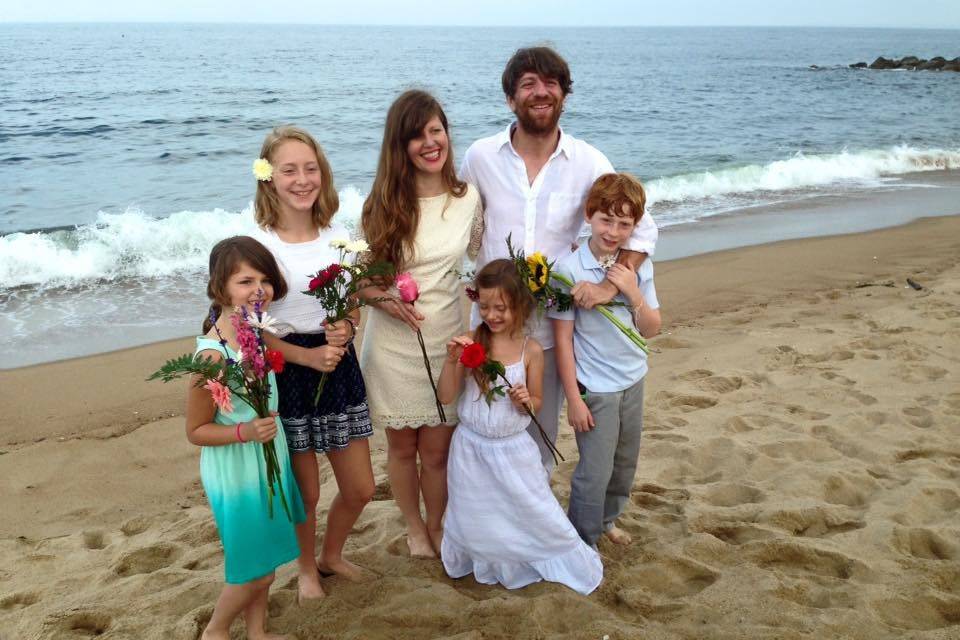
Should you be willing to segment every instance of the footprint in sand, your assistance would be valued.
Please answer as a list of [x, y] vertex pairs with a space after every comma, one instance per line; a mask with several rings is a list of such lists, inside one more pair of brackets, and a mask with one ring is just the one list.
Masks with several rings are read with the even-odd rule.
[[174, 563], [181, 554], [181, 547], [170, 543], [163, 542], [144, 547], [122, 555], [112, 567], [113, 572], [122, 577], [146, 573], [150, 573], [169, 566]]
[[895, 527], [893, 533], [893, 547], [903, 554], [912, 557], [930, 560], [954, 560], [957, 556], [957, 546], [946, 540], [930, 529], [918, 528]]
[[879, 618], [885, 623], [895, 628], [920, 631], [927, 630], [941, 629], [960, 625], [960, 598], [949, 598], [933, 595], [926, 595], [915, 598], [894, 598], [875, 601], [870, 605]]
[[960, 509], [960, 495], [953, 488], [939, 487], [926, 487], [911, 495], [905, 502], [906, 510], [896, 514], [892, 517], [893, 521], [903, 525], [926, 525], [956, 522], [957, 516], [956, 512]]
[[688, 381], [695, 381], [715, 375], [713, 371], [706, 369], [694, 369], [674, 376], [676, 379]]
[[928, 428], [934, 425], [934, 418], [933, 413], [926, 409], [921, 407], [908, 407], [901, 409], [906, 421], [913, 426], [919, 428]]
[[960, 393], [951, 393], [944, 396], [942, 400], [944, 407], [944, 413], [954, 416], [960, 416]]
[[733, 507], [745, 504], [754, 504], [763, 502], [766, 498], [765, 494], [759, 489], [745, 484], [729, 483], [719, 483], [708, 487], [703, 497], [704, 501], [713, 506], [722, 507]]
[[36, 603], [41, 599], [37, 592], [27, 591], [10, 594], [0, 598], [0, 609], [5, 610], [14, 610], [24, 608]]
[[95, 531], [85, 531], [82, 535], [82, 539], [83, 547], [90, 550], [99, 550], [103, 549], [108, 545], [104, 531], [93, 530]]
[[854, 359], [855, 353], [847, 349], [835, 348], [824, 352], [800, 355], [799, 360], [802, 362], [820, 363], [825, 362], [839, 362]]
[[724, 428], [727, 432], [736, 433], [741, 433], [773, 427], [788, 428], [793, 426], [791, 424], [774, 417], [764, 414], [741, 414], [743, 415], [733, 416], [726, 421]]
[[832, 414], [809, 409], [799, 405], [785, 405], [784, 410], [788, 415], [811, 421], [819, 421], [830, 417]]
[[707, 533], [729, 545], [738, 546], [746, 544], [750, 542], [768, 540], [777, 536], [776, 532], [752, 524], [739, 521], [726, 521], [714, 518], [707, 514], [703, 514], [689, 525], [692, 531]]
[[686, 598], [697, 594], [715, 583], [720, 578], [720, 573], [706, 565], [684, 557], [661, 555], [657, 554], [650, 562], [646, 562], [623, 574], [623, 583], [642, 588], [651, 594], [667, 598]]
[[379, 501], [392, 500], [393, 496], [389, 480], [386, 479], [377, 484], [376, 484], [374, 493], [372, 497], [372, 501]]
[[682, 514], [684, 509], [683, 505], [690, 497], [689, 492], [683, 489], [670, 489], [650, 483], [645, 483], [631, 492], [631, 501], [636, 505], [647, 510], [660, 511], [676, 515]]
[[834, 588], [825, 587], [814, 584], [807, 580], [793, 580], [783, 579], [780, 585], [770, 593], [773, 597], [785, 600], [806, 607], [817, 609], [856, 609], [859, 600], [844, 587]]
[[654, 344], [658, 347], [665, 349], [685, 349], [694, 347], [695, 345], [689, 341], [670, 336], [657, 337]]
[[124, 522], [121, 527], [121, 530], [125, 536], [131, 537], [141, 534], [149, 528], [151, 523], [147, 517], [138, 516]]
[[822, 378], [832, 382], [846, 386], [852, 386], [856, 384], [855, 381], [842, 375], [829, 371], [825, 371], [820, 374]]
[[747, 559], [764, 569], [780, 571], [787, 574], [800, 575], [814, 574], [820, 576], [847, 580], [856, 575], [869, 574], [869, 569], [862, 563], [841, 553], [817, 548], [811, 545], [791, 540], [771, 540], [746, 543], [742, 548]]
[[705, 396], [686, 394], [675, 394], [665, 391], [659, 391], [656, 396], [656, 402], [659, 407], [664, 408], [675, 408], [685, 413], [707, 408], [715, 406], [718, 402], [716, 398]]
[[45, 632], [42, 637], [51, 639], [93, 637], [105, 634], [110, 628], [113, 621], [111, 615], [93, 610], [73, 610], [48, 616], [43, 625]]
[[709, 376], [698, 381], [697, 386], [704, 391], [721, 394], [726, 394], [740, 389], [744, 383], [743, 378], [736, 376]]
[[644, 439], [650, 440], [677, 443], [684, 443], [689, 442], [689, 438], [685, 436], [674, 434], [657, 432], [645, 434]]
[[819, 506], [801, 509], [786, 509], [766, 512], [758, 518], [759, 522], [777, 527], [795, 536], [801, 536], [807, 538], [822, 538], [864, 528], [866, 525], [864, 521], [849, 514], [848, 510]]
[[938, 380], [950, 373], [945, 369], [939, 367], [924, 365], [907, 365], [902, 370], [901, 379], [907, 383], [922, 384]]

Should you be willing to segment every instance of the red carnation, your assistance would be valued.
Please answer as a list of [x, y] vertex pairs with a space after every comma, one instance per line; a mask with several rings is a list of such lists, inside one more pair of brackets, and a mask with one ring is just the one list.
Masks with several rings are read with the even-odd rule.
[[277, 373], [282, 373], [285, 363], [285, 361], [282, 352], [275, 350], [267, 349], [265, 355], [271, 370]]
[[484, 347], [478, 343], [473, 343], [465, 347], [460, 357], [460, 361], [466, 368], [474, 369], [483, 365], [487, 361], [487, 356]]

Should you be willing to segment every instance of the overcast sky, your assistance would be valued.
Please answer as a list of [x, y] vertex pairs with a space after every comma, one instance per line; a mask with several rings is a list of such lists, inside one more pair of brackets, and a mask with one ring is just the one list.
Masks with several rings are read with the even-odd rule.
[[338, 2], [289, 0], [0, 0], [0, 22], [220, 22], [424, 25], [571, 25], [753, 25], [941, 28], [960, 29], [960, 0], [928, 0], [909, 2], [902, 0], [560, 0], [449, 0], [438, 2], [411, 2], [399, 0], [343, 0]]

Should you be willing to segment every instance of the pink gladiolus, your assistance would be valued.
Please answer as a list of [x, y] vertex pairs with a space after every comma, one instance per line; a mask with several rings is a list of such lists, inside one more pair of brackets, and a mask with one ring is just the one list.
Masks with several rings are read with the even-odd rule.
[[419, 297], [419, 289], [417, 283], [409, 272], [405, 272], [397, 275], [395, 279], [395, 284], [398, 290], [401, 300], [406, 303], [414, 303]]
[[214, 401], [218, 408], [223, 412], [228, 413], [233, 411], [232, 399], [229, 389], [219, 382], [211, 379], [204, 386], [205, 389], [209, 390]]

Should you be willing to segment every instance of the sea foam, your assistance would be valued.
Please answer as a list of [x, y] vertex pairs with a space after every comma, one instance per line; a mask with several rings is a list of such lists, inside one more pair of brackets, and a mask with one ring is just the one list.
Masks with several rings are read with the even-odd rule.
[[[210, 246], [226, 236], [256, 232], [251, 205], [241, 211], [181, 211], [160, 219], [134, 209], [119, 214], [99, 212], [95, 223], [53, 232], [15, 233], [0, 237], [0, 291], [18, 287], [71, 287], [95, 282], [131, 278], [161, 278], [175, 275], [205, 272]], [[960, 169], [960, 149], [916, 149], [905, 145], [885, 149], [817, 155], [798, 153], [786, 160], [646, 180], [648, 199], [662, 225], [671, 224], [670, 206], [699, 202], [700, 216], [711, 214], [711, 203], [735, 195], [763, 201], [789, 199], [789, 193], [801, 190], [809, 192], [830, 185], [849, 185], [855, 189], [880, 185], [886, 177], [921, 171]], [[338, 219], [355, 234], [365, 194], [351, 186], [341, 191]]]

